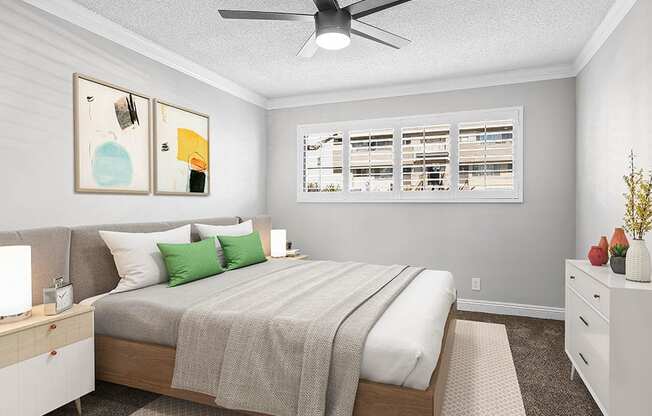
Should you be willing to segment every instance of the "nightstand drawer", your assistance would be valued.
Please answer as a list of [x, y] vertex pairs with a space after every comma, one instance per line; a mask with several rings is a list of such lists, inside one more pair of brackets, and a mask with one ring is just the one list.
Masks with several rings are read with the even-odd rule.
[[19, 353], [18, 355], [19, 348], [18, 345], [18, 334], [11, 334], [7, 336], [0, 337], [0, 368], [3, 368], [15, 363], [18, 362]]
[[20, 403], [20, 416], [42, 415], [67, 403], [75, 398], [85, 395], [94, 389], [94, 341], [92, 337], [34, 357], [17, 364], [20, 376], [18, 381], [21, 394]]
[[568, 267], [566, 273], [567, 284], [575, 290], [588, 303], [601, 312], [605, 317], [609, 318], [609, 308], [610, 294], [609, 289], [598, 282], [576, 267]]
[[51, 323], [34, 327], [18, 333], [19, 355], [18, 359], [22, 361], [53, 350], [93, 336], [93, 322], [92, 313], [86, 313], [64, 319]]

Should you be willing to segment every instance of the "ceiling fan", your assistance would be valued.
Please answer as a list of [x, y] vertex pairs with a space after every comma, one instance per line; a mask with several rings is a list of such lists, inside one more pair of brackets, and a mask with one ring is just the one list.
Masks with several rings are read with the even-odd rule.
[[313, 56], [319, 47], [330, 50], [336, 50], [346, 48], [350, 43], [352, 34], [398, 49], [410, 43], [410, 40], [358, 20], [363, 17], [398, 5], [411, 0], [361, 0], [348, 6], [341, 8], [337, 0], [313, 0], [318, 10], [315, 14], [273, 12], [238, 10], [219, 10], [220, 15], [226, 19], [299, 21], [314, 22], [315, 30], [296, 55], [300, 57], [309, 58]]

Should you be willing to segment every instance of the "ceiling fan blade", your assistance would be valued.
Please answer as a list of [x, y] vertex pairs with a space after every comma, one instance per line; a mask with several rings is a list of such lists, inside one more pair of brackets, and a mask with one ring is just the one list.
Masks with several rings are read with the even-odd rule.
[[398, 49], [411, 43], [410, 40], [376, 27], [356, 20], [351, 20], [351, 31], [352, 33], [370, 40]]
[[292, 21], [297, 21], [314, 22], [314, 15], [306, 14], [292, 13], [270, 12], [239, 10], [217, 10], [223, 19], [258, 20]]
[[313, 0], [315, 4], [315, 5], [319, 11], [336, 10], [340, 10], [340, 8], [339, 4], [337, 0]]
[[318, 45], [316, 43], [316, 34], [314, 31], [306, 41], [300, 50], [297, 54], [298, 57], [305, 58], [311, 58], [315, 54], [318, 49]]
[[351, 14], [354, 19], [356, 19], [381, 11], [401, 4], [411, 0], [361, 0], [344, 8]]

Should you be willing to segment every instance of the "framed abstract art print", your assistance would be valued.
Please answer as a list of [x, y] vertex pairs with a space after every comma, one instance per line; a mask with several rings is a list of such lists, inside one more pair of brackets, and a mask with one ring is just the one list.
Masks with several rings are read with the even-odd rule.
[[74, 110], [75, 192], [108, 193], [125, 193], [146, 194], [150, 193], [150, 184], [151, 102], [147, 96], [80, 74], [74, 74], [73, 81]]
[[154, 188], [155, 194], [168, 195], [188, 195], [205, 196], [209, 194], [210, 167], [209, 152], [209, 116], [160, 101], [155, 100], [154, 108], [155, 113], [154, 134], [155, 181]]

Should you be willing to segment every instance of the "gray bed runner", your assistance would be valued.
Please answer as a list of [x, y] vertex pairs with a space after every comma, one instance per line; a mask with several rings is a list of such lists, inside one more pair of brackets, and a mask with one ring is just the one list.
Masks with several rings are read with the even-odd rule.
[[423, 269], [405, 266], [387, 266], [319, 261], [315, 262], [300, 262], [296, 266], [273, 271], [229, 288], [187, 310], [179, 323], [175, 369], [172, 387], [194, 391], [215, 396], [217, 404], [223, 407], [279, 416], [351, 415], [358, 385], [362, 351], [367, 334], [394, 299]]

